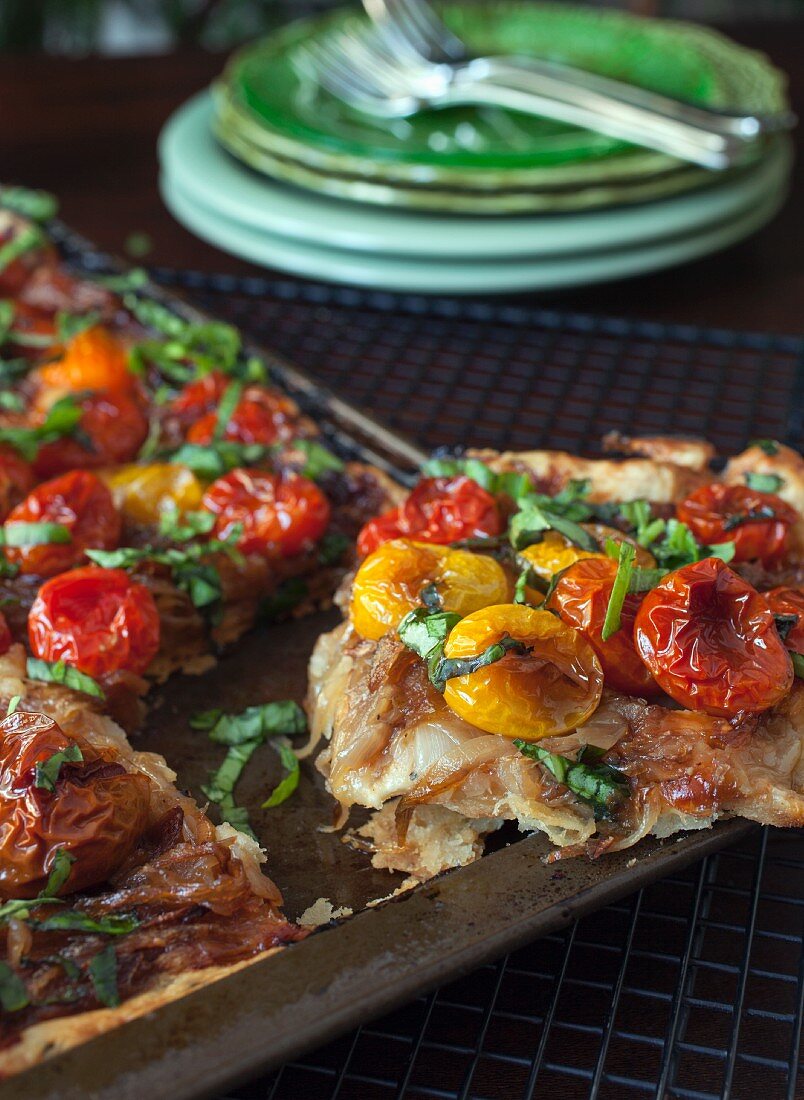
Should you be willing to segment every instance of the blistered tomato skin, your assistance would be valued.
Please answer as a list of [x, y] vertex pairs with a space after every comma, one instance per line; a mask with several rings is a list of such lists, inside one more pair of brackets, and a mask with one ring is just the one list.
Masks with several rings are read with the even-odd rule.
[[158, 652], [160, 639], [160, 619], [153, 597], [147, 587], [135, 581], [123, 570], [89, 566], [68, 571], [42, 584], [30, 611], [28, 623], [30, 647], [34, 655], [50, 662], [62, 660], [97, 680], [121, 670], [142, 675]]
[[151, 525], [158, 524], [162, 515], [175, 509], [180, 513], [199, 508], [203, 494], [203, 488], [200, 481], [188, 467], [179, 464], [165, 463], [125, 465], [107, 470], [99, 470], [98, 474], [110, 490], [116, 505], [126, 518], [136, 523]]
[[603, 684], [603, 672], [594, 650], [579, 633], [548, 612], [517, 604], [505, 604], [485, 608], [462, 619], [450, 633], [445, 646], [446, 658], [469, 658], [477, 656], [507, 635], [524, 645], [528, 651], [521, 654], [509, 652], [501, 660], [468, 674], [447, 680], [444, 698], [451, 709], [467, 722], [490, 733], [532, 741], [571, 730], [586, 720], [599, 705]]
[[626, 595], [621, 615], [621, 628], [604, 642], [602, 633], [613, 585], [617, 572], [617, 563], [608, 557], [584, 559], [567, 568], [558, 581], [547, 605], [548, 610], [555, 611], [565, 623], [578, 629], [593, 647], [603, 668], [606, 686], [616, 691], [638, 696], [649, 696], [659, 693], [660, 689], [635, 649], [633, 639], [634, 619], [641, 600], [639, 595]]
[[460, 476], [452, 478], [422, 478], [404, 502], [394, 509], [368, 522], [362, 529], [358, 538], [358, 552], [361, 557], [369, 554], [385, 541], [397, 538], [409, 538], [422, 542], [448, 544], [470, 538], [493, 536], [502, 533], [503, 524], [495, 498], [469, 477]]
[[673, 572], [645, 596], [635, 618], [634, 645], [661, 688], [684, 707], [727, 718], [765, 711], [785, 697], [791, 688], [794, 674], [791, 660], [777, 632], [773, 615], [764, 598], [720, 559], [708, 558]]
[[68, 528], [71, 534], [71, 542], [6, 548], [6, 556], [11, 563], [17, 565], [23, 573], [49, 577], [75, 566], [83, 560], [87, 548], [111, 550], [119, 544], [122, 522], [109, 491], [96, 475], [88, 471], [77, 470], [37, 486], [7, 517], [6, 523], [21, 522], [29, 523], [44, 522], [60, 524]]
[[351, 609], [352, 624], [359, 635], [375, 641], [396, 628], [407, 613], [421, 605], [421, 591], [434, 583], [444, 610], [464, 615], [488, 605], [503, 602], [510, 597], [510, 584], [502, 567], [492, 558], [467, 551], [405, 540], [395, 540], [383, 544], [363, 561], [354, 579]]
[[330, 516], [330, 503], [315, 483], [300, 475], [289, 474], [279, 475], [254, 470], [236, 469], [213, 483], [204, 495], [202, 505], [216, 516], [215, 535], [222, 540], [230, 537], [238, 525], [242, 525], [242, 533], [237, 545], [242, 552], [274, 557], [295, 555], [312, 546], [326, 531]]
[[5, 444], [0, 444], [0, 521], [5, 519], [9, 512], [33, 489], [36, 480], [31, 466], [12, 448]]
[[[79, 402], [83, 410], [78, 426], [80, 435], [61, 438], [41, 446], [34, 462], [34, 470], [40, 478], [53, 477], [60, 473], [82, 468], [95, 468], [128, 462], [136, 457], [148, 433], [148, 420], [137, 401], [125, 392], [102, 391], [83, 397]], [[83, 444], [82, 437], [87, 441], [88, 447]]]
[[33, 898], [45, 888], [59, 848], [73, 858], [70, 873], [59, 894], [69, 894], [106, 881], [132, 851], [147, 826], [151, 787], [144, 775], [127, 772], [121, 764], [107, 762], [88, 743], [78, 741], [84, 760], [62, 765], [54, 791], [35, 786], [36, 766], [75, 743], [45, 714], [17, 711], [0, 722], [0, 898]]
[[804, 654], [804, 590], [790, 587], [778, 587], [771, 590], [761, 593], [774, 615], [798, 615], [798, 622], [794, 624], [784, 637], [784, 643], [787, 649], [793, 652]]
[[688, 526], [698, 541], [707, 546], [733, 540], [735, 547], [734, 562], [758, 560], [766, 565], [773, 565], [783, 558], [790, 541], [791, 529], [798, 519], [798, 513], [777, 495], [750, 489], [746, 486], [714, 483], [701, 487], [679, 504], [677, 510], [678, 518]]
[[106, 328], [96, 325], [77, 333], [66, 346], [62, 357], [56, 361], [41, 367], [35, 372], [35, 381], [52, 396], [53, 392], [131, 390], [137, 381], [128, 367], [128, 355], [125, 346]]
[[525, 560], [533, 573], [542, 581], [548, 584], [554, 575], [581, 560], [589, 558], [605, 559], [606, 555], [600, 552], [588, 551], [574, 545], [557, 532], [548, 530], [541, 541], [525, 547], [519, 554]]
[[[247, 391], [236, 407], [223, 431], [223, 439], [246, 444], [269, 446], [281, 440], [288, 439], [292, 433], [291, 426], [295, 410], [291, 402], [283, 396], [254, 387]], [[209, 412], [192, 424], [187, 433], [188, 442], [203, 445], [211, 443], [218, 428], [218, 412]]]

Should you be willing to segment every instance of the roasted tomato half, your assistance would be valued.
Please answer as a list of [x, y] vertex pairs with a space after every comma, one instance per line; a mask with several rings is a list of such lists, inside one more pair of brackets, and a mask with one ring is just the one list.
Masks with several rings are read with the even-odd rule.
[[17, 505], [33, 488], [35, 484], [35, 478], [32, 467], [12, 448], [5, 444], [0, 444], [0, 520], [4, 520], [13, 507]]
[[147, 587], [135, 581], [123, 570], [88, 566], [59, 574], [42, 585], [30, 610], [28, 624], [30, 645], [35, 656], [51, 662], [63, 660], [96, 679], [121, 671], [143, 674], [159, 650], [160, 632], [159, 615], [152, 595]]
[[775, 616], [797, 616], [798, 621], [791, 626], [784, 634], [784, 643], [789, 650], [796, 653], [804, 654], [804, 590], [788, 587], [778, 587], [761, 594]]
[[5, 548], [8, 561], [18, 565], [23, 573], [50, 576], [71, 568], [82, 561], [85, 549], [114, 549], [118, 544], [121, 532], [121, 519], [109, 491], [96, 475], [88, 471], [76, 470], [37, 486], [8, 516], [5, 523], [54, 523], [67, 527], [71, 536], [71, 541]]
[[192, 471], [184, 465], [171, 463], [157, 463], [139, 464], [135, 463], [98, 471], [98, 475], [111, 490], [115, 503], [122, 511], [125, 517], [141, 524], [157, 524], [164, 512], [176, 510], [180, 512], [197, 509], [201, 503], [203, 492], [201, 483]]
[[734, 562], [758, 560], [767, 565], [777, 563], [784, 555], [789, 543], [791, 528], [798, 518], [798, 512], [776, 495], [751, 489], [746, 486], [713, 483], [701, 487], [679, 504], [677, 510], [678, 518], [688, 526], [698, 541], [705, 545], [713, 545], [729, 541], [735, 544]]
[[579, 630], [594, 648], [603, 669], [606, 686], [618, 691], [637, 696], [656, 694], [660, 690], [647, 668], [634, 648], [633, 635], [634, 620], [642, 598], [636, 595], [627, 595], [622, 608], [620, 629], [604, 642], [602, 632], [618, 566], [610, 557], [582, 559], [564, 571], [546, 605], [548, 609], [557, 612], [563, 621]]
[[101, 326], [93, 326], [78, 333], [66, 344], [62, 357], [37, 369], [33, 377], [35, 381], [51, 395], [55, 392], [131, 390], [136, 384], [135, 376], [128, 368], [128, 354], [124, 345], [107, 329]]
[[239, 524], [243, 527], [237, 546], [244, 552], [272, 556], [292, 556], [314, 544], [326, 531], [330, 516], [330, 504], [316, 484], [303, 476], [293, 474], [279, 475], [254, 470], [236, 469], [213, 483], [203, 497], [203, 507], [216, 516], [215, 535], [222, 539], [228, 538]]
[[764, 598], [720, 559], [708, 558], [671, 573], [645, 596], [635, 618], [634, 637], [636, 648], [662, 690], [686, 708], [724, 717], [764, 711], [779, 702], [791, 689], [794, 667], [777, 631], [773, 615]]
[[127, 392], [93, 392], [79, 401], [83, 410], [75, 436], [67, 436], [45, 444], [40, 448], [34, 463], [34, 469], [39, 477], [51, 477], [69, 470], [100, 467], [128, 462], [135, 458], [148, 433], [148, 419], [140, 406]]
[[396, 508], [368, 522], [362, 529], [358, 538], [358, 552], [361, 557], [369, 554], [384, 542], [398, 538], [410, 538], [422, 542], [449, 544], [463, 539], [497, 535], [502, 532], [503, 524], [495, 498], [476, 482], [466, 476], [453, 477], [423, 478], [403, 503]]
[[404, 540], [395, 540], [383, 544], [363, 561], [354, 579], [351, 609], [351, 617], [355, 630], [363, 637], [376, 640], [397, 627], [406, 614], [422, 604], [421, 591], [434, 584], [443, 609], [463, 615], [492, 604], [498, 604], [509, 599], [511, 586], [502, 567], [493, 558], [467, 551]]
[[167, 410], [169, 414], [177, 417], [186, 427], [205, 415], [216, 410], [223, 395], [232, 380], [222, 372], [216, 370], [208, 373], [187, 384], [171, 402]]
[[[291, 437], [295, 418], [295, 407], [289, 399], [280, 394], [273, 393], [260, 387], [250, 387], [236, 406], [221, 435], [224, 439], [246, 444], [268, 446]], [[192, 424], [187, 433], [187, 440], [192, 443], [203, 445], [211, 443], [218, 428], [218, 412], [209, 412]]]
[[[149, 822], [150, 784], [143, 774], [127, 772], [120, 763], [107, 761], [85, 741], [67, 737], [53, 720], [39, 713], [17, 711], [0, 722], [0, 896], [33, 898], [45, 888], [59, 850], [72, 859], [69, 875], [58, 892], [65, 895], [106, 881], [131, 853]], [[54, 756], [77, 745], [83, 759], [62, 763], [51, 791], [36, 770]]]
[[469, 723], [488, 732], [512, 738], [535, 740], [565, 732], [584, 722], [598, 706], [603, 686], [603, 672], [594, 650], [579, 633], [548, 612], [516, 604], [505, 604], [485, 608], [467, 616], [454, 627], [446, 641], [445, 656], [450, 659], [465, 659], [480, 656], [491, 646], [507, 638], [521, 644], [521, 650], [507, 652], [500, 660], [464, 675], [455, 676], [447, 680], [444, 699], [452, 710]]

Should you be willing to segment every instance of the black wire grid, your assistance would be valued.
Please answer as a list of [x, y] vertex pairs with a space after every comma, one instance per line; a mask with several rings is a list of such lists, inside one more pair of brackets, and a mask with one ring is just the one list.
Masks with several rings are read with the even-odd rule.
[[[671, 1097], [692, 1100], [804, 1098], [800, 1040], [804, 1007], [804, 840], [801, 833], [757, 829], [743, 843], [501, 959], [230, 1094], [230, 1100], [332, 1100], [431, 1097], [479, 1100]], [[594, 453], [604, 432], [680, 432], [707, 436], [726, 454], [755, 437], [772, 437], [800, 444], [804, 339], [602, 319], [523, 307], [359, 291], [288, 280], [248, 279], [159, 270], [157, 279], [189, 291], [196, 301], [286, 357], [334, 390], [426, 447], [471, 445], [518, 449], [548, 445]]]

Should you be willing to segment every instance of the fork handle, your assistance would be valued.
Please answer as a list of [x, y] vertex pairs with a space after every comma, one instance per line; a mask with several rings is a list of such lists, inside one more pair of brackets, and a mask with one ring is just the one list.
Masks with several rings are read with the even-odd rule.
[[543, 90], [545, 94], [605, 111], [609, 103], [626, 104], [713, 133], [750, 140], [762, 134], [790, 129], [796, 124], [796, 117], [790, 110], [768, 115], [762, 113], [740, 114], [717, 111], [686, 103], [646, 89], [555, 62], [516, 56], [488, 56], [468, 62], [466, 66], [477, 72], [485, 70], [487, 79], [527, 90]]
[[487, 78], [479, 78], [477, 68], [472, 72], [468, 66], [456, 73], [446, 90], [433, 99], [433, 106], [481, 104], [499, 106], [569, 123], [639, 145], [649, 147], [683, 160], [699, 164], [710, 169], [722, 170], [744, 161], [748, 147], [745, 141], [734, 136], [711, 133], [630, 105], [607, 102], [605, 110], [598, 110], [584, 103], [558, 98], [528, 88], [499, 83]]

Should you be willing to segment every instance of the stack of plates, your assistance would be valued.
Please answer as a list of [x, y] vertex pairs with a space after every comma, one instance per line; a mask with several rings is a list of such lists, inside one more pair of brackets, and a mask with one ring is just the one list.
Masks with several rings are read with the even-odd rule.
[[[202, 238], [255, 262], [306, 276], [399, 290], [463, 293], [562, 287], [612, 279], [665, 267], [720, 249], [750, 234], [772, 217], [784, 199], [790, 164], [789, 144], [781, 137], [758, 147], [755, 161], [741, 169], [717, 174], [571, 126], [494, 109], [452, 109], [399, 120], [373, 120], [357, 114], [304, 77], [293, 61], [301, 43], [333, 33], [346, 15], [340, 12], [289, 26], [235, 55], [215, 89], [185, 104], [167, 124], [160, 141], [163, 196], [176, 217]], [[785, 107], [783, 79], [764, 58], [700, 27], [636, 18], [616, 11], [501, 1], [443, 7], [440, 11], [456, 32], [477, 52], [524, 53], [572, 64], [713, 107], [770, 112]]]

